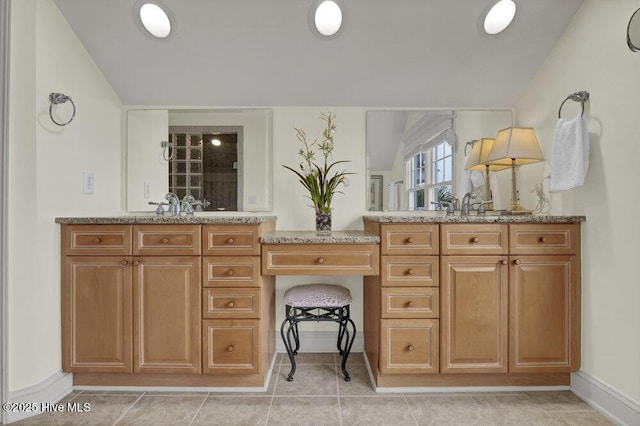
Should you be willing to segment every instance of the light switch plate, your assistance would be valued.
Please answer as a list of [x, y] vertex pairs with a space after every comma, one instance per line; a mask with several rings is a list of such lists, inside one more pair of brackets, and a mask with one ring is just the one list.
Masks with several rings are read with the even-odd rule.
[[94, 194], [95, 188], [95, 180], [94, 173], [92, 172], [83, 172], [83, 193], [86, 194]]

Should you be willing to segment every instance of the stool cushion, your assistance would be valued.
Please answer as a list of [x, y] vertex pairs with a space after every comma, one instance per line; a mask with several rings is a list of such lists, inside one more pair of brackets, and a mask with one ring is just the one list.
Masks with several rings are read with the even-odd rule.
[[286, 290], [283, 300], [286, 305], [297, 307], [341, 307], [351, 304], [352, 298], [349, 289], [342, 286], [329, 284], [307, 284], [292, 287]]

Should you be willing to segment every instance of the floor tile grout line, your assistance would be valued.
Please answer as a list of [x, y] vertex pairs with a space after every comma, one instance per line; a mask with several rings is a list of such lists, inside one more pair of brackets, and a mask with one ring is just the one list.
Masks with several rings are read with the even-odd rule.
[[142, 392], [134, 402], [129, 406], [113, 424], [114, 425], [118, 424], [126, 415], [142, 398], [146, 393], [147, 392]]
[[408, 401], [406, 394], [402, 394], [404, 401], [415, 424], [416, 426], [419, 424], [415, 415]]
[[[265, 426], [268, 425], [271, 414], [272, 409], [276, 390], [280, 376], [280, 372], [282, 367], [282, 357], [278, 366], [277, 373], [273, 372], [272, 373], [274, 376], [274, 387], [272, 391], [270, 405], [269, 403], [269, 407], [265, 421]], [[275, 369], [275, 364], [274, 366], [274, 371]]]
[[211, 393], [212, 392], [208, 392], [205, 396], [202, 402], [196, 412], [194, 416], [190, 422], [189, 425], [190, 426], [194, 423], [199, 413], [209, 397]]

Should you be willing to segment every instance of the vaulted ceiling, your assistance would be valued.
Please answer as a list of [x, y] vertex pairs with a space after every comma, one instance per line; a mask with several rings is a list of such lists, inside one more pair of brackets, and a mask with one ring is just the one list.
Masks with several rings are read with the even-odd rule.
[[220, 106], [256, 106], [303, 105], [417, 107], [512, 107], [526, 88], [581, 4], [582, 0], [517, 0], [517, 16], [506, 32], [491, 37], [481, 34], [478, 28], [479, 15], [493, 0], [342, 0], [344, 27], [334, 39], [322, 40], [309, 31], [308, 16], [312, 0], [163, 0], [159, 3], [168, 9], [174, 20], [175, 34], [164, 40], [155, 39], [144, 33], [136, 22], [134, 10], [141, 1], [85, 0], [53, 0], [125, 105]]

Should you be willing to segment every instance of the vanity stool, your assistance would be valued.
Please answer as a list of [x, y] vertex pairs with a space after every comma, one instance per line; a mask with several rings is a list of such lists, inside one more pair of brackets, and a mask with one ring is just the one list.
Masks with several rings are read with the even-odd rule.
[[[337, 348], [342, 358], [341, 368], [346, 382], [350, 381], [350, 377], [346, 369], [346, 363], [355, 338], [356, 330], [354, 322], [350, 319], [350, 305], [352, 298], [349, 289], [342, 286], [329, 284], [308, 284], [291, 287], [284, 293], [285, 313], [286, 317], [281, 326], [281, 335], [291, 363], [291, 368], [286, 381], [292, 381], [296, 370], [295, 356], [300, 348], [300, 343], [297, 323], [305, 321], [333, 321], [339, 324], [337, 340]], [[351, 325], [351, 333], [347, 327]]]

